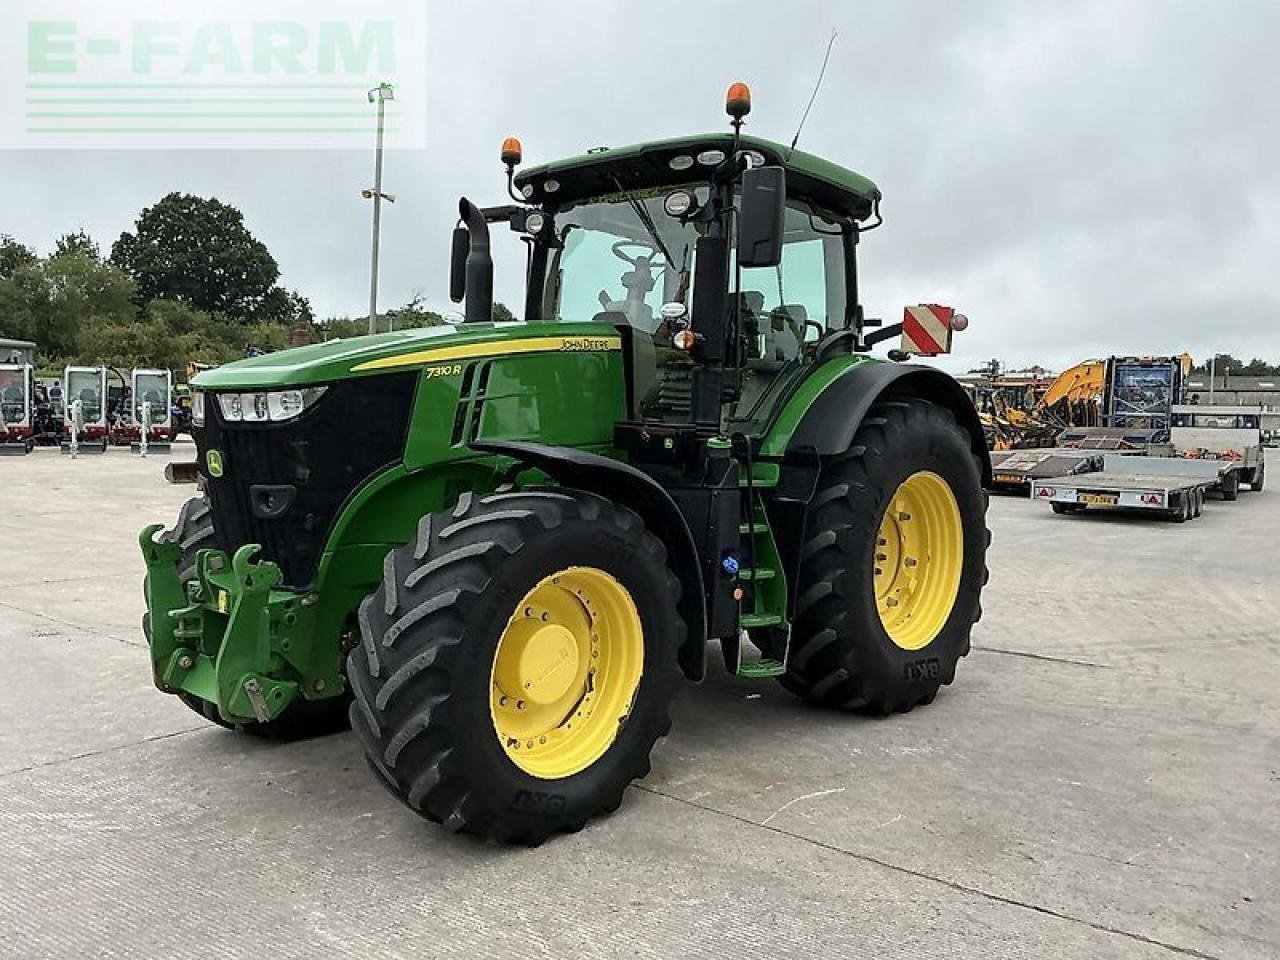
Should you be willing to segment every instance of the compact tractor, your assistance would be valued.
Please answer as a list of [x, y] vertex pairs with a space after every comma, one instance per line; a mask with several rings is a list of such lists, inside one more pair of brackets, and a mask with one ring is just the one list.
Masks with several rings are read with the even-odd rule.
[[[985, 483], [990, 469], [978, 416], [958, 383], [934, 368], [873, 358], [869, 348], [894, 337], [944, 350], [963, 318], [940, 306], [908, 307], [902, 324], [875, 327], [860, 307], [856, 254], [861, 235], [879, 224], [880, 190], [868, 179], [808, 153], [741, 133], [750, 93], [735, 83], [726, 99], [733, 130], [603, 150], [517, 172], [521, 151], [514, 138], [502, 146], [511, 203], [482, 208], [463, 198], [452, 244], [451, 296], [465, 305], [463, 323], [309, 345], [204, 371], [193, 382], [193, 421], [203, 495], [186, 503], [173, 530], [151, 525], [139, 537], [147, 568], [145, 621], [155, 682], [216, 724], [264, 734], [318, 732], [345, 714], [380, 782], [425, 819], [501, 842], [535, 843], [618, 807], [629, 782], [646, 774], [680, 677], [701, 681], [715, 645], [732, 674], [776, 680], [815, 705], [882, 715], [931, 702], [967, 652], [986, 575]], [[526, 243], [524, 322], [493, 322], [491, 225], [512, 228]]]

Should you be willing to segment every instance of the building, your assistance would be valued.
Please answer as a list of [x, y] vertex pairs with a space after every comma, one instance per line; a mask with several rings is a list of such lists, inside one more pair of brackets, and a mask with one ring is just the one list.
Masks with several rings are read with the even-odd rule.
[[36, 343], [28, 341], [0, 338], [0, 363], [34, 364]]
[[1225, 374], [1213, 378], [1211, 392], [1209, 376], [1200, 374], [1193, 374], [1186, 381], [1188, 399], [1195, 397], [1200, 404], [1259, 406], [1263, 407], [1262, 430], [1280, 434], [1280, 376], [1252, 376]]

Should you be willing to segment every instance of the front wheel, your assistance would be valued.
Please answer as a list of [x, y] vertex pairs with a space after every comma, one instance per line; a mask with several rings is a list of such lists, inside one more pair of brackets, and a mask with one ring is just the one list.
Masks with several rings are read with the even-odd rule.
[[348, 674], [355, 696], [350, 718], [376, 774], [397, 797], [428, 820], [502, 842], [540, 843], [553, 832], [579, 830], [590, 817], [618, 808], [627, 784], [647, 774], [651, 749], [670, 727], [669, 709], [684, 626], [675, 611], [680, 586], [667, 567], [664, 547], [630, 510], [588, 493], [565, 489], [541, 489], [462, 497], [454, 510], [424, 517], [416, 542], [387, 554], [384, 582], [359, 610], [362, 642], [348, 657]]
[[792, 650], [782, 684], [800, 696], [825, 705], [879, 714], [905, 710], [932, 701], [940, 686], [952, 682], [959, 660], [969, 652], [971, 628], [981, 615], [980, 593], [986, 579], [985, 556], [990, 537], [985, 525], [986, 496], [982, 488], [979, 462], [967, 433], [948, 409], [921, 399], [876, 404], [862, 423], [848, 452], [824, 464], [818, 489], [810, 505], [801, 557]]

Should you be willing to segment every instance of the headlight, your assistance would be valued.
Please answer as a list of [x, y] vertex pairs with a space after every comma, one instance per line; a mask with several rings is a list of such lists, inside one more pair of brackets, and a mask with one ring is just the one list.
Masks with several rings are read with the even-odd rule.
[[192, 392], [191, 422], [193, 426], [202, 427], [205, 425], [205, 410], [204, 401], [205, 399], [203, 391], [196, 390]]
[[281, 422], [295, 418], [313, 405], [323, 394], [328, 387], [311, 387], [307, 388], [265, 392], [219, 393], [217, 397], [223, 421], [231, 422]]

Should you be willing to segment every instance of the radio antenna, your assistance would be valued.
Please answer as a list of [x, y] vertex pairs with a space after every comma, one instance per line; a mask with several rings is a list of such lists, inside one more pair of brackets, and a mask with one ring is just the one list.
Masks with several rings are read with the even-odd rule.
[[837, 31], [833, 28], [813, 91], [805, 108], [794, 136], [789, 146], [787, 158], [789, 160], [792, 153], [796, 147], [802, 130], [822, 84], [831, 54], [832, 48], [838, 35]]

